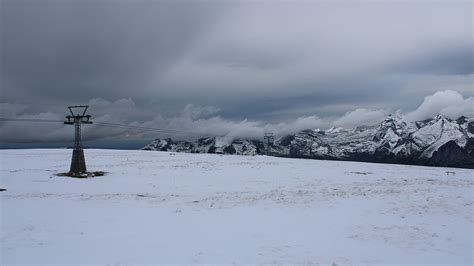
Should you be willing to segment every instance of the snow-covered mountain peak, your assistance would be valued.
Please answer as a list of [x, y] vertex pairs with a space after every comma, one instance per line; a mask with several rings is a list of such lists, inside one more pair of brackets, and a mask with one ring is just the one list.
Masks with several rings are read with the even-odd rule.
[[381, 124], [381, 126], [385, 126], [383, 127], [389, 126], [393, 128], [394, 129], [399, 129], [404, 128], [407, 124], [407, 123], [400, 114], [396, 113], [397, 114], [391, 114], [387, 116]]
[[392, 113], [388, 115], [387, 116], [385, 119], [386, 120], [391, 120], [404, 121], [404, 119], [400, 113], [396, 112], [397, 113]]
[[331, 127], [331, 128], [326, 131], [326, 132], [331, 134], [332, 133], [338, 133], [344, 130], [342, 127]]
[[391, 162], [432, 165], [465, 167], [474, 168], [474, 118], [461, 118], [457, 120], [451, 120], [441, 115], [423, 121], [407, 122], [398, 114], [393, 114], [386, 117], [378, 126], [364, 127], [359, 127], [355, 129], [346, 129], [335, 127], [322, 131], [312, 129], [306, 130], [279, 138], [274, 144], [268, 145], [262, 140], [233, 140], [225, 143], [215, 137], [203, 138], [193, 142], [182, 141], [162, 140], [158, 139], [143, 149], [149, 150], [172, 151], [178, 151], [198, 153], [217, 153], [250, 155], [263, 154], [303, 158], [353, 160], [358, 161]]
[[379, 125], [374, 137], [374, 141], [379, 141], [386, 140], [382, 142], [388, 142], [395, 143], [407, 132], [406, 127], [407, 129], [407, 124], [401, 116], [397, 113], [398, 114], [391, 114], [386, 117]]
[[441, 114], [438, 114], [432, 119], [437, 121], [441, 120], [450, 121], [450, 120], [440, 113]]

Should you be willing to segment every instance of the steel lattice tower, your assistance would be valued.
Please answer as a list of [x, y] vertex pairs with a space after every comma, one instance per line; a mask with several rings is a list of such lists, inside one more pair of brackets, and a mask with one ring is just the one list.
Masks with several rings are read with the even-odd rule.
[[75, 129], [75, 133], [74, 146], [69, 174], [76, 175], [87, 172], [86, 166], [83, 148], [82, 149], [81, 132], [81, 124], [92, 124], [92, 121], [89, 120], [91, 116], [85, 114], [89, 106], [69, 106], [68, 108], [71, 114], [71, 115], [66, 116], [67, 121], [63, 124], [74, 125]]
[[265, 148], [266, 155], [269, 155], [270, 153], [271, 146], [273, 145], [274, 141], [274, 137], [273, 133], [264, 133], [264, 139], [266, 140], [266, 144]]

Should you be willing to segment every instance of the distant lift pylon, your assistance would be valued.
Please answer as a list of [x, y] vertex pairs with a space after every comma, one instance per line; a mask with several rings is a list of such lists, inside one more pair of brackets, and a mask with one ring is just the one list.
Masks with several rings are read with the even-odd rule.
[[266, 141], [265, 150], [266, 155], [270, 155], [271, 147], [274, 143], [274, 137], [273, 133], [267, 132], [269, 133], [264, 133], [264, 140]]

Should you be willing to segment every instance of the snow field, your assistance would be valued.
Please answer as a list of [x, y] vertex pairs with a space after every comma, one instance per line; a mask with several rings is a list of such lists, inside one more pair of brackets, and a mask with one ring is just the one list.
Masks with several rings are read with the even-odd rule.
[[[277, 158], [264, 156], [241, 156], [135, 151], [101, 150], [85, 150], [86, 159], [89, 171], [107, 171], [108, 175], [87, 179], [76, 179], [54, 175], [68, 170], [72, 150], [39, 149], [35, 150], [0, 150], [0, 188], [7, 188], [6, 192], [0, 192], [1, 222], [1, 264], [26, 263], [51, 263], [70, 264], [103, 263], [295, 263], [328, 265], [335, 264], [440, 264], [451, 265], [456, 264], [473, 265], [473, 170], [462, 169]], [[445, 171], [456, 172], [448, 175]]]

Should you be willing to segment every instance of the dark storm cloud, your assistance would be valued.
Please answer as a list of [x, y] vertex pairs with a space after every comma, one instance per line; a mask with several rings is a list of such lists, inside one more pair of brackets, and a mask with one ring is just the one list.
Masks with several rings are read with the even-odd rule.
[[[456, 100], [451, 103], [470, 102], [474, 95], [472, 3], [456, 1], [376, 1], [364, 2], [334, 1], [268, 2], [246, 1], [45, 1], [8, 1], [1, 1], [1, 89], [2, 115], [44, 117], [63, 116], [64, 106], [74, 103], [89, 103], [97, 121], [110, 120], [119, 123], [130, 123], [186, 129], [206, 133], [217, 132], [224, 135], [231, 131], [256, 136], [264, 129], [287, 132], [307, 127], [320, 127], [336, 125], [352, 125], [349, 121], [369, 122], [398, 109], [408, 112], [417, 109], [425, 97], [440, 91], [453, 90]], [[202, 117], [199, 108], [220, 110], [211, 117]], [[90, 131], [96, 137], [105, 135], [106, 131]], [[429, 111], [415, 117], [427, 115], [438, 109], [430, 105]], [[8, 128], [14, 140], [22, 137], [15, 135], [15, 128]], [[461, 115], [467, 107], [448, 113]], [[51, 138], [63, 133], [54, 133]]]
[[397, 72], [415, 74], [419, 73], [423, 74], [444, 75], [467, 75], [474, 74], [474, 51], [471, 45], [457, 46], [444, 49], [438, 49], [429, 53], [416, 56], [412, 59], [401, 63], [397, 66], [389, 70]]
[[150, 87], [150, 78], [154, 77], [188, 47], [206, 24], [212, 23], [216, 7], [193, 3], [148, 1], [131, 2], [97, 1], [2, 1], [2, 61], [4, 82], [3, 97], [7, 99], [47, 97], [59, 100], [81, 99], [86, 101], [95, 97], [114, 98], [131, 96], [132, 92], [136, 98], [145, 98], [140, 93]]
[[[293, 99], [313, 99], [315, 105], [332, 105], [347, 102], [359, 103], [367, 108], [391, 102], [390, 108], [411, 107], [426, 95], [445, 88], [432, 88], [422, 87], [412, 91], [407, 101], [402, 98], [386, 97], [389, 93], [406, 88], [413, 79], [428, 81], [442, 72], [448, 79], [469, 74], [469, 58], [461, 58], [469, 54], [465, 47], [473, 47], [470, 3], [418, 2], [401, 2], [352, 4], [348, 2], [325, 3], [321, 2], [290, 3], [286, 2], [274, 4], [252, 2], [234, 9], [219, 23], [208, 29], [205, 37], [201, 38], [164, 73], [162, 81], [164, 85], [163, 94], [170, 97], [182, 93], [208, 104], [213, 102], [237, 109], [252, 100], [259, 103], [258, 109], [272, 108], [276, 102], [289, 103]], [[304, 100], [291, 105], [306, 104]], [[459, 83], [466, 81], [461, 76]], [[461, 91], [473, 95], [468, 90]], [[401, 75], [410, 75], [409, 79]]]

